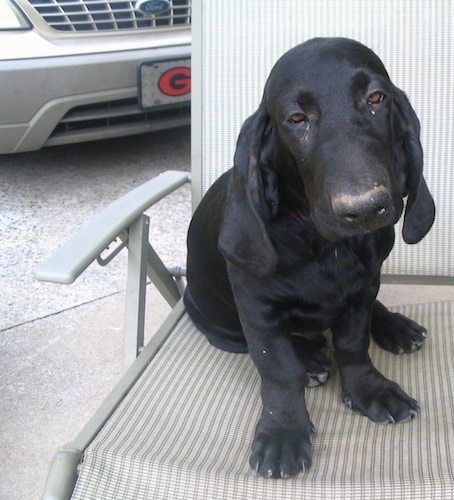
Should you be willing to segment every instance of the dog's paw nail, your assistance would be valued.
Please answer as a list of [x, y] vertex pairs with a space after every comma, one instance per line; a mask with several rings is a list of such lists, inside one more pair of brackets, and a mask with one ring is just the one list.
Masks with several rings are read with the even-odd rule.
[[414, 342], [411, 349], [411, 352], [413, 352], [421, 350], [422, 346], [422, 343], [416, 342]]
[[396, 421], [393, 416], [389, 413], [386, 416], [386, 418], [389, 423], [394, 423], [392, 424], [396, 423]]
[[287, 468], [284, 466], [282, 466], [280, 470], [280, 476], [282, 479], [286, 479], [290, 477], [290, 475], [287, 471]]
[[272, 469], [268, 469], [266, 475], [268, 478], [272, 478], [273, 476], [273, 471]]
[[342, 397], [342, 401], [348, 408], [352, 409], [352, 401], [350, 397], [345, 394], [343, 394]]

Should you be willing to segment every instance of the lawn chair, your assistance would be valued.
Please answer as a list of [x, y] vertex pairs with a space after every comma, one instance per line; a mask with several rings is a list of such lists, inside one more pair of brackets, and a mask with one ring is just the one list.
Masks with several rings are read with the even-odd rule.
[[[166, 172], [112, 204], [38, 269], [38, 279], [66, 283], [74, 281], [117, 236], [129, 249], [126, 316], [125, 353], [126, 373], [99, 410], [72, 443], [58, 451], [50, 471], [44, 495], [46, 499], [267, 499], [436, 499], [454, 498], [454, 437], [453, 426], [454, 404], [454, 302], [433, 302], [396, 308], [428, 328], [430, 337], [421, 352], [396, 357], [372, 344], [370, 353], [375, 366], [421, 402], [421, 413], [408, 424], [378, 425], [346, 408], [340, 401], [340, 379], [336, 369], [325, 386], [306, 391], [307, 404], [318, 433], [313, 437], [314, 453], [311, 471], [288, 480], [261, 479], [248, 465], [249, 449], [261, 409], [259, 377], [248, 355], [223, 352], [211, 346], [191, 322], [180, 300], [181, 288], [150, 247], [147, 236], [148, 217], [142, 213], [169, 192], [190, 181], [188, 173]], [[193, 142], [192, 181], [194, 204], [230, 163], [240, 124], [257, 107], [265, 80], [274, 61], [291, 46], [315, 35], [340, 35], [358, 39], [380, 54], [397, 85], [407, 91], [420, 117], [426, 157], [425, 175], [439, 210], [434, 228], [420, 245], [411, 247], [398, 243], [386, 265], [388, 283], [454, 284], [454, 261], [452, 223], [454, 188], [452, 161], [454, 146], [454, 108], [450, 96], [454, 86], [452, 21], [454, 10], [451, 2], [440, 1], [292, 1], [235, 0], [195, 2], [193, 21]], [[174, 309], [147, 345], [143, 346], [143, 322], [147, 274]]]

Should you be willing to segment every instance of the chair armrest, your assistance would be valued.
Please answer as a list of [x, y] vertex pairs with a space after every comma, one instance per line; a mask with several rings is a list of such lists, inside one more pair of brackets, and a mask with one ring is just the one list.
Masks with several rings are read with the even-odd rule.
[[132, 222], [146, 210], [173, 191], [190, 181], [190, 176], [187, 172], [167, 171], [136, 188], [111, 204], [87, 223], [80, 231], [64, 244], [43, 264], [36, 271], [37, 280], [68, 284], [75, 281], [78, 277], [120, 233], [128, 228]]

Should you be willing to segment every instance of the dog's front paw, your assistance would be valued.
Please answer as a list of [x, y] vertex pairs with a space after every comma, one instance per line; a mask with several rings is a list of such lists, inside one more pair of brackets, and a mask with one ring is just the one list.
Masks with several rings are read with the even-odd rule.
[[371, 332], [374, 339], [382, 348], [396, 354], [410, 353], [420, 349], [426, 340], [427, 332], [425, 328], [409, 318], [399, 313], [393, 313], [387, 310], [387, 314], [380, 318], [380, 320], [373, 320], [371, 326]]
[[399, 423], [408, 421], [418, 414], [419, 406], [418, 402], [409, 396], [402, 390], [398, 384], [387, 379], [378, 372], [374, 372], [360, 380], [355, 381], [349, 388], [347, 383], [344, 386], [344, 390], [342, 394], [342, 400], [348, 407], [368, 417], [375, 422], [380, 423]]
[[310, 434], [315, 431], [312, 426], [293, 429], [279, 428], [259, 430], [260, 424], [259, 424], [252, 447], [252, 453], [250, 459], [250, 465], [257, 473], [266, 478], [289, 478], [310, 468], [312, 462], [311, 457], [311, 449]]

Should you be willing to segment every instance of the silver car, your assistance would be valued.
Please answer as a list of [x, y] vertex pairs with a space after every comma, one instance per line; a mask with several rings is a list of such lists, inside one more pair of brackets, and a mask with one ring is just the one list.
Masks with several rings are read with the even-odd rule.
[[189, 123], [190, 91], [190, 46], [191, 0], [0, 0], [0, 154], [36, 150], [41, 147], [115, 137], [174, 127]]

